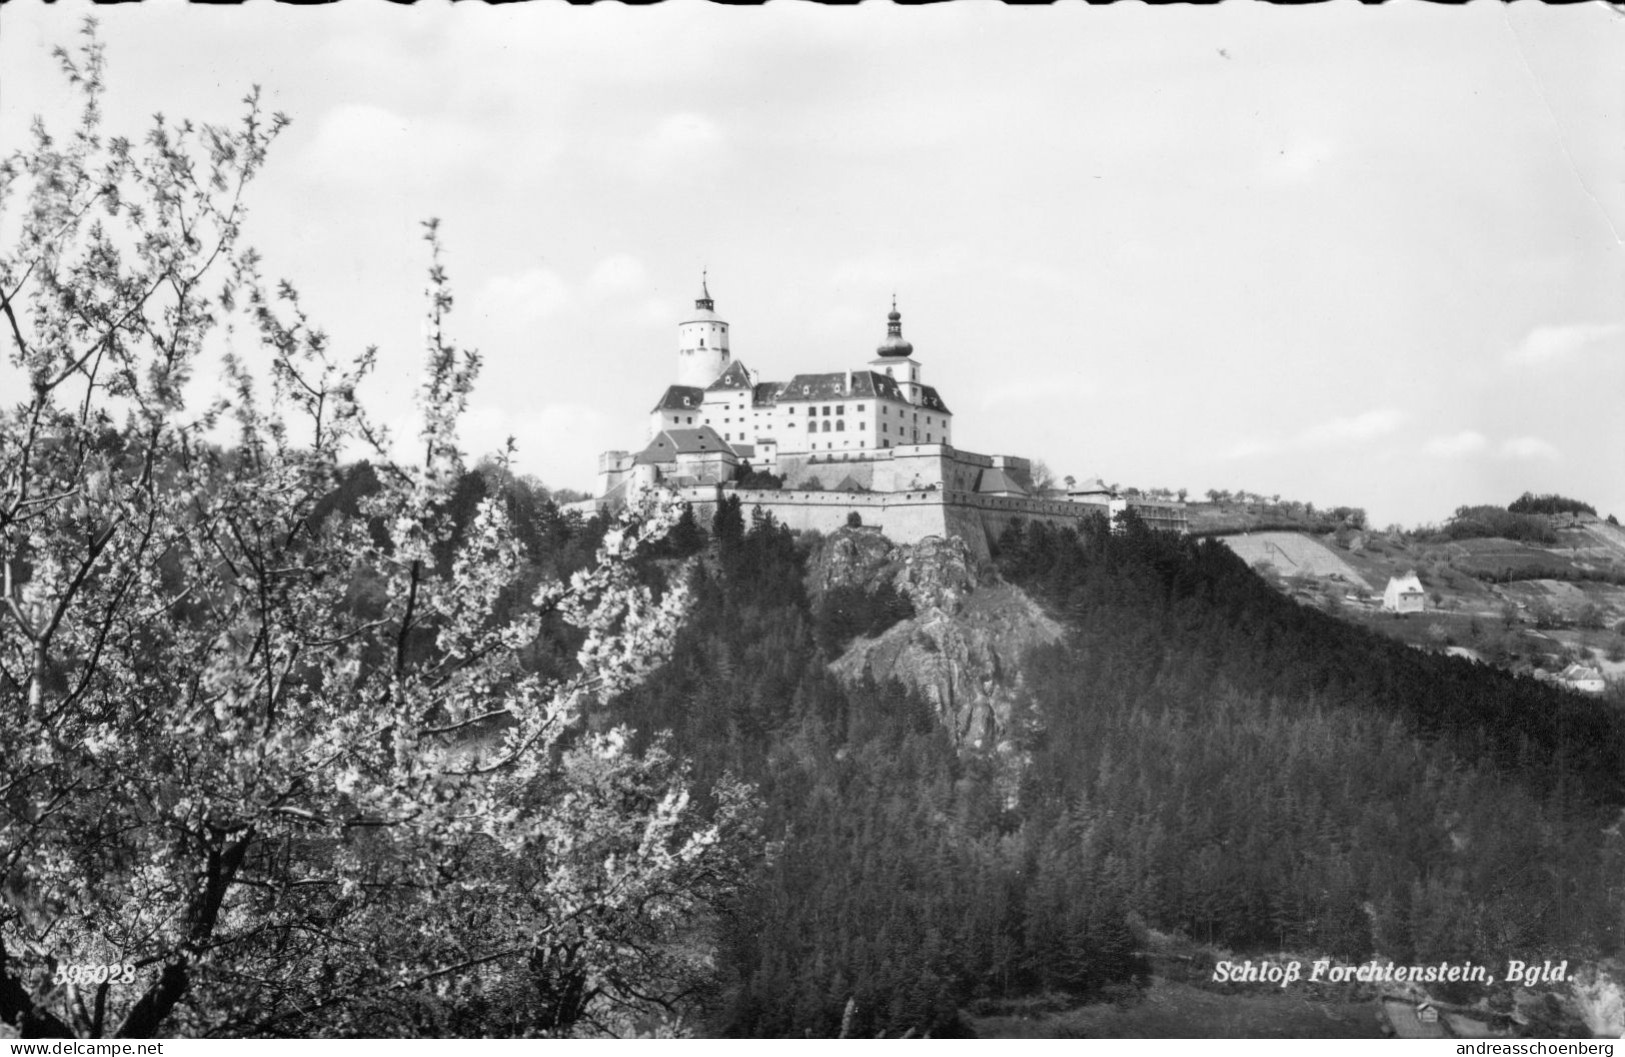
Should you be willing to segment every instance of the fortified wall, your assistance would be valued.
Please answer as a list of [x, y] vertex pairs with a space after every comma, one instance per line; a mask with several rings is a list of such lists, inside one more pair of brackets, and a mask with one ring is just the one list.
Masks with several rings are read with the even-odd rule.
[[825, 489], [839, 489], [846, 485], [877, 492], [903, 492], [934, 489], [970, 492], [978, 492], [984, 471], [999, 469], [1024, 491], [1032, 486], [1029, 460], [1013, 456], [987, 456], [958, 449], [946, 444], [919, 444], [861, 452], [831, 454], [826, 456], [780, 454], [775, 462], [764, 467], [782, 478], [786, 489], [794, 489], [815, 480]]
[[722, 499], [736, 495], [747, 515], [757, 506], [791, 529], [831, 532], [847, 524], [850, 513], [858, 513], [864, 525], [878, 527], [893, 543], [913, 543], [930, 536], [960, 536], [978, 558], [990, 557], [990, 546], [1016, 518], [1072, 527], [1092, 516], [1109, 516], [1108, 504], [985, 495], [960, 490], [927, 490], [893, 493], [836, 492], [815, 490], [745, 490], [728, 485], [703, 485], [676, 489], [677, 497], [694, 506], [696, 516], [709, 521]]

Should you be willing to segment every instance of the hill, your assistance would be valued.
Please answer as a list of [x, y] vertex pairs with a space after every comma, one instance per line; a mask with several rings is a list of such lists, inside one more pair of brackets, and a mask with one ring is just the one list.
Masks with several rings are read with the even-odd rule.
[[[1428, 649], [1457, 651], [1518, 672], [1556, 672], [1575, 660], [1596, 667], [1613, 679], [1625, 677], [1625, 531], [1602, 520], [1564, 516], [1545, 518], [1549, 542], [1477, 537], [1449, 539], [1430, 532], [1407, 533], [1340, 530], [1326, 533], [1270, 532], [1223, 536], [1222, 542], [1289, 597], [1391, 638]], [[1415, 570], [1426, 592], [1424, 613], [1399, 617], [1381, 612], [1381, 592], [1389, 580]]]
[[[993, 568], [977, 568], [956, 612], [913, 593], [910, 614], [890, 600], [867, 606], [850, 593], [872, 568], [875, 597], [928, 583], [951, 589], [963, 558], [950, 547], [902, 552], [866, 531], [795, 535], [767, 518], [720, 510], [691, 579], [695, 607], [670, 663], [642, 688], [605, 705], [602, 724], [627, 724], [639, 745], [660, 745], [690, 761], [697, 797], [728, 774], [752, 784], [761, 809], [759, 848], [771, 849], [721, 921], [706, 1031], [731, 1036], [962, 1034], [988, 1026], [970, 1015], [1049, 995], [1068, 1002], [1140, 992], [1160, 1001], [1151, 960], [1151, 930], [1241, 952], [1299, 950], [1343, 958], [1504, 959], [1506, 946], [1578, 959], [1618, 946], [1620, 842], [1603, 834], [1625, 802], [1625, 733], [1614, 710], [1482, 667], [1409, 649], [1277, 596], [1225, 545], [1091, 523], [1079, 534], [1030, 524], [1004, 538]], [[905, 636], [926, 660], [935, 620], [973, 642], [984, 596], [996, 616], [1036, 603], [1063, 633], [1025, 646], [1013, 678], [993, 682], [986, 712], [956, 696], [1007, 660], [991, 623], [985, 652], [953, 656], [952, 695], [872, 677], [889, 636]], [[969, 735], [992, 716], [995, 753]], [[1312, 1034], [1311, 1021], [1285, 1019], [1290, 1031]]]
[[1356, 589], [1370, 590], [1371, 586], [1352, 566], [1334, 551], [1313, 537], [1293, 532], [1260, 532], [1220, 537], [1225, 544], [1252, 567], [1267, 566], [1280, 577], [1308, 576], [1318, 579], [1338, 581]]

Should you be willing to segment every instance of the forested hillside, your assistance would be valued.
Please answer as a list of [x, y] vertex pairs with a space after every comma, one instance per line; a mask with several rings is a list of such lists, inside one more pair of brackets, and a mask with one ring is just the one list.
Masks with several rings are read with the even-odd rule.
[[770, 857], [728, 918], [710, 1030], [735, 1035], [835, 1034], [850, 998], [853, 1034], [957, 1031], [966, 1005], [1044, 991], [1084, 994], [1142, 973], [1145, 929], [1174, 930], [1237, 949], [1294, 949], [1356, 957], [1503, 959], [1509, 950], [1566, 957], [1613, 950], [1621, 928], [1620, 842], [1600, 835], [1621, 803], [1622, 727], [1617, 713], [1505, 674], [1407, 649], [1281, 599], [1221, 545], [1093, 526], [1079, 536], [1034, 526], [1005, 538], [999, 569], [1065, 617], [1073, 636], [1028, 658], [1028, 698], [1011, 723], [1031, 761], [1014, 798], [987, 756], [954, 753], [936, 715], [900, 685], [841, 687], [826, 672], [819, 623], [800, 586], [807, 542], [770, 521], [724, 510], [710, 560], [695, 575], [696, 606], [667, 669], [611, 709], [646, 736], [665, 729], [704, 782], [730, 772], [759, 787]]

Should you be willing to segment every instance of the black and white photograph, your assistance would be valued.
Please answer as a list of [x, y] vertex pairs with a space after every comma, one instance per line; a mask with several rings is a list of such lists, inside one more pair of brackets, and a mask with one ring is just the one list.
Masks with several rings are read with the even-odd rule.
[[0, 1037], [11, 1054], [192, 1054], [195, 1040], [510, 1039], [1351, 1040], [1434, 1039], [1439, 1052], [1607, 1053], [1625, 1029], [1625, 8], [1613, 3], [1144, 4], [594, 2], [11, 3], [0, 6]]

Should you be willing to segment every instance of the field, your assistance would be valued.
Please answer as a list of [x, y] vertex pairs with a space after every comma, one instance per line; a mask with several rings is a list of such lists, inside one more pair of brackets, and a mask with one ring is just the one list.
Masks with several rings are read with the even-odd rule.
[[1379, 1038], [1385, 1036], [1377, 1005], [1372, 1001], [1331, 1001], [1311, 997], [1289, 988], [1270, 994], [1236, 994], [1209, 990], [1187, 983], [1159, 979], [1137, 996], [1085, 1005], [1058, 1012], [1035, 1012], [1030, 1015], [1009, 1014], [976, 1018], [972, 1024], [979, 1038], [1026, 1039], [1055, 1038], [1304, 1038]]
[[[1609, 679], [1625, 679], [1625, 530], [1601, 523], [1559, 528], [1557, 542], [1543, 546], [1502, 539], [1476, 539], [1434, 542], [1381, 533], [1345, 531], [1314, 536], [1290, 532], [1258, 532], [1219, 538], [1290, 597], [1419, 648], [1440, 649], [1525, 672], [1559, 670], [1573, 659], [1596, 665]], [[1388, 579], [1416, 571], [1427, 594], [1424, 613], [1401, 616], [1381, 612], [1381, 596]]]
[[1340, 579], [1354, 588], [1380, 589], [1381, 585], [1372, 585], [1342, 557], [1317, 539], [1295, 532], [1260, 532], [1221, 537], [1222, 541], [1252, 566], [1264, 562], [1284, 577], [1303, 575], [1328, 579]]

